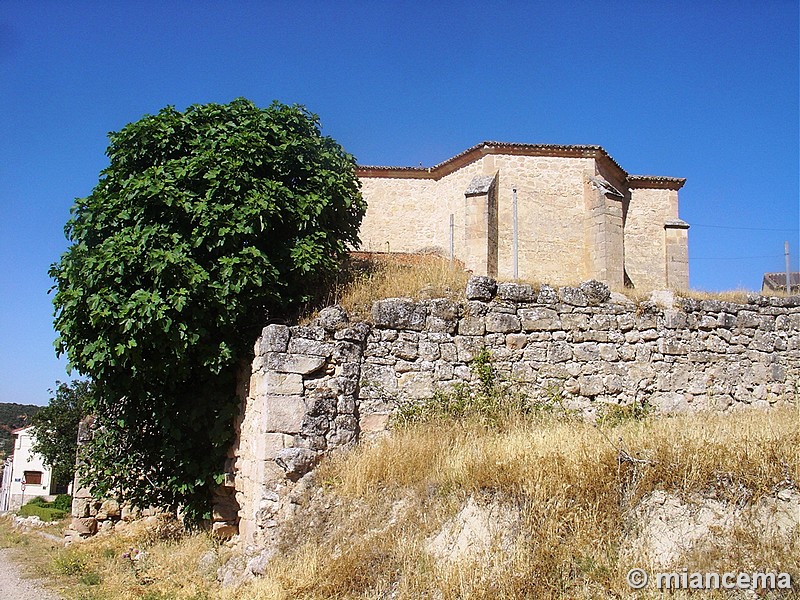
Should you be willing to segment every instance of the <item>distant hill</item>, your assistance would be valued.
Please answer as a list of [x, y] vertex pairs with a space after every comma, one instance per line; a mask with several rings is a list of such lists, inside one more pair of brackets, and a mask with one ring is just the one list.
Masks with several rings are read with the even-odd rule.
[[11, 452], [13, 448], [13, 438], [10, 432], [16, 429], [27, 426], [30, 423], [31, 417], [42, 407], [34, 405], [25, 405], [14, 403], [0, 403], [0, 459], [5, 459]]

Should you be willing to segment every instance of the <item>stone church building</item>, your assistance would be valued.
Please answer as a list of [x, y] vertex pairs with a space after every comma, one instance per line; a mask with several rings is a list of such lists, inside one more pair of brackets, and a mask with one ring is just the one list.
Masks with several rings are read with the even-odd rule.
[[433, 167], [362, 166], [357, 170], [368, 207], [361, 229], [362, 250], [376, 252], [431, 252], [461, 260], [473, 273], [507, 279], [518, 279], [562, 285], [595, 278], [614, 288], [632, 286], [639, 289], [688, 288], [688, 224], [678, 218], [678, 193], [686, 179], [628, 174], [602, 147], [483, 142]]

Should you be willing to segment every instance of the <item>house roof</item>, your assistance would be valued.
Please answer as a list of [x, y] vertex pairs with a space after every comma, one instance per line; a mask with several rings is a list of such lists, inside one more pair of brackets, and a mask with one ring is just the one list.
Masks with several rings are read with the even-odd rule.
[[14, 429], [9, 432], [12, 434], [17, 434], [30, 429], [33, 429], [34, 427], [33, 425], [29, 425], [20, 428]]
[[[762, 285], [762, 290], [778, 291], [786, 289], [786, 272], [772, 272], [764, 274]], [[790, 272], [790, 286], [793, 288], [800, 287], [800, 272]]]
[[529, 156], [545, 156], [575, 158], [593, 158], [603, 163], [634, 188], [653, 188], [680, 189], [686, 180], [682, 178], [642, 175], [630, 175], [599, 145], [573, 145], [529, 144], [489, 141], [484, 141], [446, 160], [431, 167], [375, 166], [361, 165], [356, 169], [359, 177], [381, 177], [438, 179], [485, 155], [494, 154], [509, 154]]

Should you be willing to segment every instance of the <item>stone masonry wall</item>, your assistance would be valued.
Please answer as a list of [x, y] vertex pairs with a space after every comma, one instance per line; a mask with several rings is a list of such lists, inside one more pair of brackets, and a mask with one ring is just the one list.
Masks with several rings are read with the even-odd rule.
[[797, 400], [800, 371], [800, 297], [780, 298], [749, 296], [745, 303], [677, 298], [670, 292], [654, 292], [648, 301], [635, 303], [593, 280], [576, 287], [534, 289], [527, 284], [499, 283], [485, 277], [471, 278], [465, 301], [389, 299], [374, 303], [371, 323], [351, 323], [341, 307], [326, 308], [310, 326], [268, 325], [257, 343], [237, 440], [233, 449], [236, 498], [239, 508], [239, 530], [246, 548], [264, 547], [273, 538], [280, 522], [292, 513], [298, 487], [323, 454], [385, 429], [398, 399], [412, 400], [429, 397], [438, 389], [473, 380], [469, 362], [484, 347], [490, 351], [496, 370], [510, 383], [545, 401], [561, 397], [565, 406], [592, 417], [603, 403], [623, 404], [646, 401], [663, 413], [692, 410], [726, 411], [749, 407], [762, 408]]

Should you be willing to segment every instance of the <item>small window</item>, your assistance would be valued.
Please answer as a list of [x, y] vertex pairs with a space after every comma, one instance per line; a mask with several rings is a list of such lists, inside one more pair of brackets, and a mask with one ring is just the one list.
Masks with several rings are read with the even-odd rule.
[[42, 472], [36, 471], [24, 471], [24, 483], [27, 485], [41, 485], [42, 479]]

